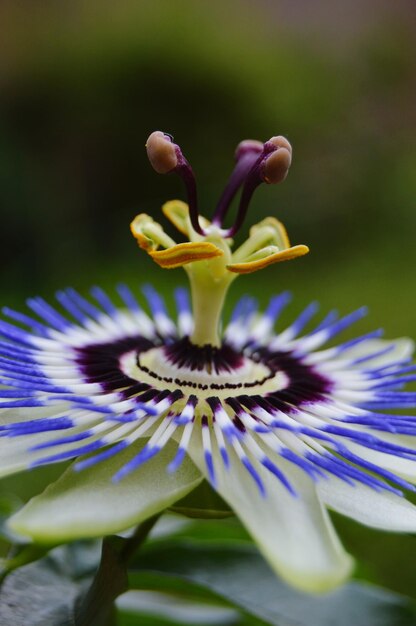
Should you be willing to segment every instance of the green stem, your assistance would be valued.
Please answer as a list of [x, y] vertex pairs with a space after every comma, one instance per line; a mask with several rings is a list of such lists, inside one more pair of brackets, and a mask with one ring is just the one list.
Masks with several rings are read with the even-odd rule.
[[120, 552], [120, 561], [127, 566], [130, 560], [145, 541], [161, 515], [162, 514], [158, 514], [146, 520], [138, 526], [133, 534], [124, 544]]
[[81, 600], [76, 608], [75, 619], [75, 626], [116, 626], [116, 611], [114, 602], [118, 596], [128, 590], [128, 584], [127, 567], [129, 562], [138, 549], [145, 541], [160, 516], [156, 515], [140, 524], [132, 536], [127, 539], [123, 539], [119, 537], [106, 537], [103, 541], [101, 561], [93, 581], [85, 596]]
[[194, 326], [191, 342], [196, 345], [201, 346], [209, 344], [215, 347], [220, 347], [221, 343], [220, 331], [221, 317], [225, 299], [229, 286], [237, 276], [226, 269], [231, 260], [231, 251], [226, 241], [214, 234], [206, 239], [214, 244], [222, 251], [222, 255], [209, 260], [196, 262], [184, 267], [190, 280]]
[[192, 275], [190, 277], [194, 325], [194, 329], [191, 339], [193, 344], [201, 346], [208, 344], [217, 347], [221, 346], [220, 331], [220, 325], [223, 306], [230, 281], [226, 280], [216, 282], [205, 277], [196, 277]]

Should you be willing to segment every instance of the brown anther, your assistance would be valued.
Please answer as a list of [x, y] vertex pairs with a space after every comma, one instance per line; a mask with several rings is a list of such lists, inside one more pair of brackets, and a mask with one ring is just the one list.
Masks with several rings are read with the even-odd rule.
[[255, 140], [247, 139], [249, 140], [244, 140], [239, 143], [236, 149], [235, 154], [235, 158], [238, 162], [242, 157], [248, 153], [256, 153], [260, 154], [263, 149], [263, 143], [259, 141]]
[[263, 176], [262, 177], [264, 181], [269, 184], [276, 184], [281, 182], [286, 178], [291, 162], [291, 152], [284, 147], [281, 147], [267, 157], [263, 163], [262, 172]]
[[277, 149], [284, 148], [291, 154], [292, 154], [292, 147], [290, 143], [285, 137], [281, 136], [275, 136], [270, 139], [268, 143], [272, 143]]
[[146, 144], [147, 154], [151, 164], [157, 173], [164, 174], [170, 172], [175, 169], [178, 163], [175, 147], [170, 138], [161, 131], [155, 131], [148, 137]]

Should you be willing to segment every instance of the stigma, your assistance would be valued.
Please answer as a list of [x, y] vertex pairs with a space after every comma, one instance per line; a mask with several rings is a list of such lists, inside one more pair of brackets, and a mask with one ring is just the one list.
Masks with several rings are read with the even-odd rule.
[[[292, 148], [288, 140], [281, 136], [276, 136], [263, 143], [255, 140], [243, 140], [237, 147], [235, 153], [235, 167], [215, 209], [211, 226], [218, 227], [221, 235], [225, 238], [234, 236], [240, 229], [243, 224], [251, 198], [256, 188], [263, 182], [267, 184], [276, 184], [282, 182], [286, 177], [292, 161]], [[184, 182], [188, 198], [189, 212], [190, 221], [195, 232], [202, 236], [206, 236], [214, 230], [200, 223], [195, 176], [191, 166], [185, 157], [179, 145], [175, 144], [171, 135], [160, 131], [154, 131], [149, 137], [146, 143], [147, 152], [149, 160], [156, 172], [163, 174], [174, 172], [180, 176]], [[223, 228], [223, 223], [233, 201], [240, 188], [242, 189], [236, 217], [234, 224], [228, 229]]]

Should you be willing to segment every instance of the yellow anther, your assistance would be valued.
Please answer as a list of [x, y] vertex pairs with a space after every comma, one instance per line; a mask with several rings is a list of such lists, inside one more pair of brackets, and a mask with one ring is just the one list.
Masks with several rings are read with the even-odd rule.
[[187, 242], [178, 244], [165, 250], [157, 251], [149, 251], [149, 254], [157, 264], [163, 268], [168, 269], [178, 268], [193, 262], [212, 259], [223, 255], [223, 251], [213, 244], [208, 242]]
[[151, 217], [146, 214], [138, 214], [130, 224], [131, 232], [138, 242], [139, 246], [143, 249], [148, 252], [156, 250], [160, 247], [167, 248], [176, 245], [176, 242], [165, 233], [161, 225], [154, 221]]
[[[245, 274], [254, 272], [262, 269], [272, 264], [279, 262], [291, 260], [298, 257], [306, 254], [309, 252], [309, 248], [304, 245], [297, 245], [284, 250], [270, 253], [275, 247], [273, 246], [263, 249], [265, 256], [257, 259], [240, 263], [236, 263], [227, 265], [227, 269], [231, 272], [239, 274]], [[259, 251], [255, 256], [259, 257], [263, 251]]]

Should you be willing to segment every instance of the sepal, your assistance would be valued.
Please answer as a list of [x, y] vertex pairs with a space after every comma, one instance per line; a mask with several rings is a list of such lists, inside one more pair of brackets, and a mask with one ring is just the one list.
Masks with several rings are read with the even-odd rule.
[[198, 486], [202, 480], [202, 476], [190, 459], [186, 457], [180, 468], [173, 474], [169, 474], [165, 469], [174, 456], [177, 448], [175, 443], [169, 441], [159, 453], [136, 472], [132, 473], [116, 484], [112, 480], [116, 472], [144, 447], [142, 441], [109, 459], [92, 467], [87, 471], [75, 472], [72, 466], [54, 483], [48, 486], [44, 492], [30, 500], [22, 509], [10, 518], [8, 523], [13, 532], [29, 537], [39, 543], [50, 544], [70, 541], [76, 539], [100, 537], [119, 532], [127, 529], [166, 509]]

